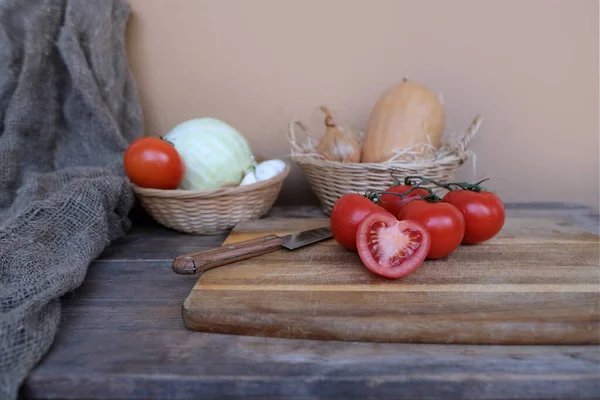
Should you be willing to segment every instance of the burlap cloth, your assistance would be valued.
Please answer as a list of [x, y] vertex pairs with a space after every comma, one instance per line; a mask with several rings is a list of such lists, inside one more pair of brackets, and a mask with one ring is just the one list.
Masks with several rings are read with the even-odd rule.
[[89, 265], [111, 241], [123, 235], [130, 226], [128, 214], [133, 204], [133, 195], [122, 173], [122, 156], [129, 142], [142, 135], [142, 118], [134, 81], [128, 67], [124, 44], [126, 23], [129, 16], [129, 5], [121, 0], [0, 0], [0, 399], [14, 399], [26, 376], [48, 350], [60, 325], [60, 296], [76, 288], [82, 283]]

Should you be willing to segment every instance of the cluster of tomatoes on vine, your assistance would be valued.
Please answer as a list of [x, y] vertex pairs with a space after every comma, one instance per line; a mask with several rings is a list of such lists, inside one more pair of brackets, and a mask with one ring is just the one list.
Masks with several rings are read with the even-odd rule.
[[[475, 183], [461, 182], [442, 183], [418, 176], [410, 176], [400, 180], [396, 179], [391, 186], [384, 191], [367, 191], [364, 195], [351, 193], [341, 196], [333, 206], [330, 217], [330, 224], [334, 239], [347, 250], [358, 253], [365, 266], [375, 274], [388, 278], [401, 278], [413, 272], [427, 259], [440, 259], [448, 256], [462, 244], [471, 245], [487, 241], [496, 236], [503, 227], [505, 219], [504, 205], [498, 194], [480, 185], [486, 180]], [[432, 184], [448, 192], [441, 198], [431, 189]]]

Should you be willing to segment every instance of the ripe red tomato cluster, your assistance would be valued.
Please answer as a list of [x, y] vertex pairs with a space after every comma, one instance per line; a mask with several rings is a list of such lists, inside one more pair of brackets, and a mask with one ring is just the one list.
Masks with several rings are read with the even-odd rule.
[[505, 213], [503, 202], [495, 193], [481, 188], [476, 184], [470, 184], [453, 189], [451, 185], [444, 185], [449, 191], [443, 198], [439, 198], [426, 188], [407, 183], [394, 184], [377, 196], [377, 202], [361, 194], [345, 194], [338, 199], [331, 212], [330, 221], [333, 237], [342, 246], [350, 251], [357, 252], [365, 266], [375, 274], [388, 278], [399, 278], [407, 275], [415, 270], [427, 259], [437, 259], [449, 256], [453, 252], [462, 244], [476, 244], [489, 240], [498, 234], [504, 225]]

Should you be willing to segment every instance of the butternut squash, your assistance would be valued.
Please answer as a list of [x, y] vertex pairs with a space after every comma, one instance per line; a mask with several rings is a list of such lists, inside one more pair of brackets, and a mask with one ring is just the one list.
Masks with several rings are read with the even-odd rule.
[[370, 115], [362, 149], [361, 162], [368, 163], [378, 163], [387, 161], [393, 158], [398, 159], [405, 159], [409, 156], [423, 157], [431, 154], [441, 146], [444, 128], [444, 109], [437, 95], [422, 85], [405, 80], [390, 88], [380, 96], [373, 108]]

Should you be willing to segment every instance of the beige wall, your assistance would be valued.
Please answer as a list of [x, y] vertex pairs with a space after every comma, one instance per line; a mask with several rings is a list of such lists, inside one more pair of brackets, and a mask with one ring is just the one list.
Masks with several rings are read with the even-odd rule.
[[[309, 123], [313, 129], [321, 132], [321, 116], [317, 106], [325, 104], [331, 107], [341, 121], [363, 128], [377, 96], [405, 75], [443, 94], [449, 131], [463, 130], [477, 112], [486, 118], [471, 147], [477, 155], [477, 176], [487, 177], [506, 201], [575, 201], [597, 206], [599, 201], [599, 80], [598, 0], [172, 0], [129, 0], [134, 11], [128, 29], [128, 46], [132, 67], [140, 87], [147, 135], [162, 135], [182, 120], [209, 115], [227, 121], [246, 135], [255, 153], [278, 158], [290, 152], [286, 137], [287, 123], [295, 116]], [[294, 189], [309, 191], [305, 178], [296, 165], [280, 199], [285, 202], [312, 199], [312, 195], [299, 199], [290, 193]], [[471, 169], [465, 164], [460, 177], [471, 178]]]

